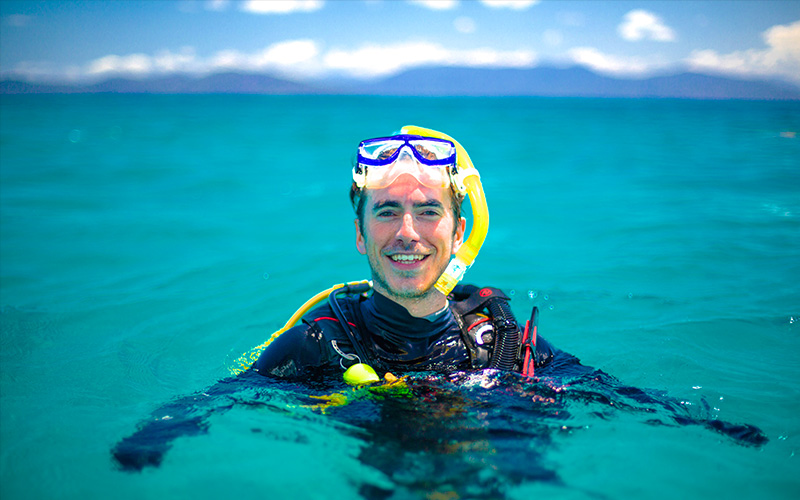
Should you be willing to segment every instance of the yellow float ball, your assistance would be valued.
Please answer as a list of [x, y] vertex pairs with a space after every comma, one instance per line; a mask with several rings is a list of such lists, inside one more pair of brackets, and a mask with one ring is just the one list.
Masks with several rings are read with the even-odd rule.
[[347, 384], [355, 386], [369, 384], [380, 381], [380, 379], [372, 367], [363, 363], [357, 363], [348, 368], [344, 373], [343, 378]]

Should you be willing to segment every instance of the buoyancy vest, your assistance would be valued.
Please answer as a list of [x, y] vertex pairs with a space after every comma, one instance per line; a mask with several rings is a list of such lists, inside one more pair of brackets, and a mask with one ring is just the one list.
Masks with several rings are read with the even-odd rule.
[[[516, 320], [508, 304], [509, 298], [499, 289], [487, 287], [481, 288], [470, 285], [458, 285], [448, 297], [449, 308], [460, 330], [460, 336], [468, 354], [470, 367], [474, 369], [492, 368], [501, 370], [520, 371], [532, 377], [535, 361], [536, 327], [529, 322], [523, 330]], [[341, 312], [346, 311], [346, 318], [338, 318], [339, 327], [352, 329], [348, 341], [331, 339], [332, 347], [349, 362], [365, 362], [380, 371], [389, 371], [371, 344], [361, 340], [369, 330], [358, 300], [343, 301]], [[319, 330], [319, 335], [325, 335], [317, 320], [308, 325]], [[533, 322], [537, 308], [534, 308]]]
[[474, 368], [490, 368], [504, 370], [522, 371], [524, 375], [533, 376], [535, 360], [538, 310], [535, 306], [530, 320], [523, 329], [516, 319], [508, 303], [509, 299], [501, 290], [489, 287], [480, 288], [470, 285], [459, 285], [453, 292], [453, 308], [457, 320], [463, 321], [464, 340], [470, 350]]

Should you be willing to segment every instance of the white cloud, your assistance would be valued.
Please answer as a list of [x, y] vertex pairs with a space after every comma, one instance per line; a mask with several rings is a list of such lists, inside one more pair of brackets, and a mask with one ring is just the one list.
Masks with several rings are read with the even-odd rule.
[[257, 60], [260, 66], [265, 67], [277, 66], [280, 67], [288, 67], [309, 62], [313, 60], [319, 53], [316, 43], [312, 40], [304, 39], [276, 43], [265, 49], [259, 56]]
[[571, 49], [568, 53], [569, 57], [577, 64], [588, 67], [597, 72], [621, 76], [624, 75], [630, 76], [635, 75], [641, 75], [651, 71], [659, 67], [659, 65], [650, 61], [645, 61], [639, 58], [629, 58], [606, 54], [594, 48], [588, 47], [579, 47]]
[[132, 54], [126, 56], [110, 55], [102, 57], [91, 62], [88, 67], [87, 74], [92, 76], [121, 73], [144, 76], [152, 72], [153, 68], [152, 58], [144, 54]]
[[241, 4], [241, 10], [252, 13], [259, 14], [287, 14], [295, 12], [309, 12], [318, 10], [322, 8], [325, 3], [321, 0], [248, 0]]
[[[259, 51], [252, 53], [246, 53], [234, 50], [225, 50], [217, 52], [207, 58], [199, 58], [192, 47], [184, 47], [180, 52], [160, 51], [154, 56], [143, 54], [133, 54], [125, 56], [109, 55], [92, 61], [82, 70], [85, 76], [94, 77], [114, 75], [137, 76], [146, 76], [156, 74], [184, 73], [203, 74], [218, 71], [271, 71], [302, 76], [314, 75], [321, 71], [318, 46], [313, 40], [290, 40], [273, 44]], [[17, 71], [32, 74], [41, 74], [41, 69], [29, 65], [17, 67]]]
[[476, 67], [531, 67], [536, 64], [537, 54], [529, 50], [502, 51], [489, 48], [462, 49], [454, 50], [437, 43], [421, 41], [389, 44], [367, 44], [353, 48], [336, 48], [323, 52], [316, 41], [308, 39], [281, 41], [254, 52], [244, 52], [236, 50], [222, 50], [205, 57], [198, 56], [194, 48], [186, 46], [179, 51], [163, 50], [153, 54], [106, 55], [79, 67], [58, 70], [49, 64], [24, 62], [15, 67], [14, 74], [33, 80], [59, 79], [68, 78], [72, 80], [106, 78], [111, 76], [140, 77], [173, 74], [203, 75], [223, 71], [237, 71], [271, 73], [299, 79], [328, 75], [344, 75], [359, 78], [373, 78], [387, 76], [410, 68], [427, 65]]
[[416, 4], [423, 7], [434, 10], [449, 10], [455, 8], [458, 4], [458, 0], [409, 0], [410, 3]]
[[[479, 0], [483, 5], [492, 8], [496, 8], [500, 9], [505, 8], [516, 10], [522, 10], [527, 8], [540, 2], [540, 0]], [[434, 10], [448, 10], [453, 9], [458, 6], [459, 0], [406, 0], [410, 3], [416, 4]]]
[[323, 65], [328, 70], [344, 72], [352, 76], [367, 78], [385, 76], [416, 66], [433, 65], [487, 67], [530, 67], [536, 63], [536, 54], [531, 51], [522, 50], [512, 51], [499, 51], [487, 48], [460, 50], [448, 49], [439, 44], [427, 42], [408, 42], [386, 45], [369, 44], [353, 50], [335, 49], [327, 53], [323, 59]]
[[471, 18], [466, 16], [460, 16], [454, 20], [453, 24], [456, 30], [461, 33], [466, 34], [470, 34], [474, 33], [476, 29], [476, 25], [475, 21]]
[[481, 0], [481, 3], [488, 7], [493, 8], [507, 8], [515, 10], [522, 10], [530, 7], [536, 4], [541, 0]]
[[213, 55], [205, 65], [206, 71], [226, 70], [231, 71], [241, 70], [248, 71], [273, 71], [303, 76], [313, 75], [321, 71], [318, 55], [319, 50], [315, 41], [305, 39], [303, 40], [293, 40], [275, 43], [258, 52], [252, 53], [244, 53], [233, 50], [220, 51]]
[[618, 27], [618, 32], [623, 39], [631, 41], [636, 41], [647, 39], [657, 41], [675, 41], [675, 35], [672, 29], [663, 23], [661, 19], [656, 15], [650, 12], [640, 9], [628, 12], [624, 17], [623, 21]]
[[198, 61], [193, 47], [185, 47], [178, 53], [174, 53], [168, 50], [160, 51], [152, 60], [152, 65], [156, 71], [165, 73], [182, 72], [195, 72], [200, 69]]
[[788, 78], [796, 82], [800, 82], [800, 20], [791, 24], [774, 26], [765, 31], [762, 36], [768, 47], [762, 50], [752, 49], [724, 54], [720, 54], [713, 50], [697, 50], [692, 52], [686, 61], [693, 70], [715, 71], [745, 75], [772, 76], [779, 76]]
[[230, 0], [206, 0], [206, 9], [213, 11], [223, 11], [227, 9], [230, 3]]
[[21, 61], [14, 66], [13, 70], [9, 72], [15, 78], [21, 78], [32, 81], [47, 81], [53, 79], [58, 79], [58, 75], [56, 69], [52, 63], [39, 61]]

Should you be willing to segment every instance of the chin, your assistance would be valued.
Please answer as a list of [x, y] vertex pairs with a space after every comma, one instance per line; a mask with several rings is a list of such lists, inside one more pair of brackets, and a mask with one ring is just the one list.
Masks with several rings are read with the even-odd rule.
[[419, 298], [423, 297], [429, 293], [433, 287], [434, 283], [421, 282], [419, 283], [401, 283], [403, 284], [394, 283], [390, 284], [390, 288], [388, 292], [396, 296], [406, 298]]

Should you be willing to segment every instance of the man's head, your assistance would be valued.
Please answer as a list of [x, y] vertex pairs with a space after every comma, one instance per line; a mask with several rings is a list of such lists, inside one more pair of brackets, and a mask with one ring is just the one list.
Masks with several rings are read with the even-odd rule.
[[[360, 181], [352, 184], [350, 195], [356, 215], [356, 242], [358, 250], [368, 257], [375, 289], [398, 302], [405, 303], [426, 300], [439, 293], [432, 287], [447, 266], [451, 256], [462, 245], [466, 221], [459, 215], [464, 196], [455, 188], [449, 176], [448, 163], [437, 159], [449, 158], [449, 153], [441, 149], [432, 151], [442, 145], [434, 143], [430, 144], [408, 140], [385, 144], [385, 148], [365, 152], [363, 142], [359, 152], [359, 166], [362, 170], [360, 180], [354, 167], [354, 177]], [[361, 163], [368, 154], [372, 154], [373, 164]], [[455, 162], [455, 152], [449, 161]]]

